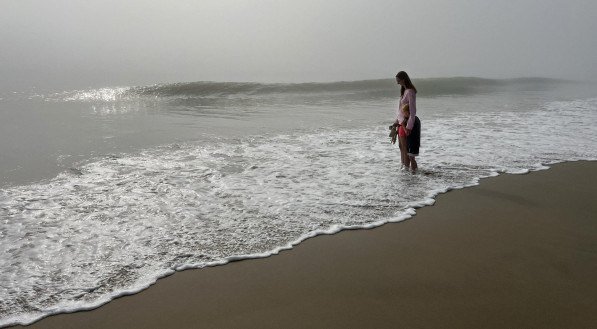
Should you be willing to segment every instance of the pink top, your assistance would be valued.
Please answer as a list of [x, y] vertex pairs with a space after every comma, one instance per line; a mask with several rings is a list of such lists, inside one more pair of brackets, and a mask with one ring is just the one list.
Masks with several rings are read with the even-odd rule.
[[400, 98], [399, 105], [396, 111], [397, 117], [397, 122], [400, 123], [404, 121], [404, 117], [401, 108], [406, 104], [410, 105], [409, 106], [410, 115], [406, 127], [408, 129], [412, 129], [414, 125], [416, 113], [416, 94], [414, 89], [406, 89], [403, 96]]

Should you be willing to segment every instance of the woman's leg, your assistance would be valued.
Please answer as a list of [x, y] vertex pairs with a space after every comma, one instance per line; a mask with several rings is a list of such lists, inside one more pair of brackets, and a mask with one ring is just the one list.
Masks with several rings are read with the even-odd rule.
[[404, 166], [408, 168], [409, 166], [409, 158], [407, 154], [407, 148], [406, 137], [399, 137], [399, 145], [401, 156], [401, 162]]
[[414, 174], [414, 171], [415, 173], [418, 167], [416, 160], [414, 156], [408, 156], [410, 164], [410, 168]]

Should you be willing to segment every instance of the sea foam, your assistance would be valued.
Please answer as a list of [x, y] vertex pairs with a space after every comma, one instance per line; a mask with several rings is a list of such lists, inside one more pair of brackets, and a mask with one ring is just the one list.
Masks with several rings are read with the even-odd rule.
[[530, 110], [454, 111], [423, 117], [423, 138], [419, 164], [421, 171], [414, 175], [400, 168], [397, 147], [389, 144], [386, 128], [379, 125], [337, 130], [320, 129], [272, 136], [261, 135], [210, 143], [189, 142], [147, 149], [136, 153], [96, 158], [51, 179], [34, 184], [8, 187], [0, 190], [0, 249], [3, 255], [0, 259], [0, 325], [27, 324], [49, 314], [94, 308], [116, 297], [145, 289], [159, 278], [184, 269], [218, 265], [245, 258], [266, 257], [292, 247], [306, 239], [347, 229], [371, 228], [413, 217], [417, 208], [433, 204], [435, 195], [449, 190], [478, 184], [480, 179], [503, 173], [524, 173], [547, 168], [551, 163], [579, 160], [597, 160], [597, 99], [551, 102]]

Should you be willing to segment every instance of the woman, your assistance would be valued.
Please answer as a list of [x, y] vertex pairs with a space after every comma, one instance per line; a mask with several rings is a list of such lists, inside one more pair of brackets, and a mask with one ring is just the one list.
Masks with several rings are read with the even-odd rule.
[[[418, 166], [415, 158], [419, 155], [420, 137], [420, 121], [416, 114], [416, 96], [417, 90], [411, 81], [407, 73], [401, 70], [396, 76], [396, 81], [401, 87], [401, 93], [395, 125], [400, 125], [399, 134], [399, 145], [401, 153], [401, 157], [402, 163], [406, 168], [416, 172]], [[407, 105], [410, 115], [406, 118], [402, 109]]]

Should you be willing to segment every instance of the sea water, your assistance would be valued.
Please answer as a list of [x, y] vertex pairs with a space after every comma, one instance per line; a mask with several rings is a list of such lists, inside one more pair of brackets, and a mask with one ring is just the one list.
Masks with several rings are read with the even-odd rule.
[[332, 234], [344, 229], [369, 228], [410, 218], [418, 207], [432, 204], [437, 193], [477, 184], [480, 178], [506, 173], [526, 173], [562, 161], [597, 160], [597, 89], [579, 83], [544, 79], [495, 80], [468, 78], [414, 80], [419, 90], [416, 111], [423, 124], [418, 174], [401, 169], [398, 147], [389, 143], [388, 125], [393, 123], [399, 90], [392, 80], [379, 80], [329, 83], [277, 84], [196, 82], [137, 87], [120, 87], [65, 91], [0, 92], [0, 326], [30, 323], [49, 314], [94, 308], [120, 295], [135, 293], [174, 271], [224, 264], [240, 259], [269, 256], [319, 234]]

